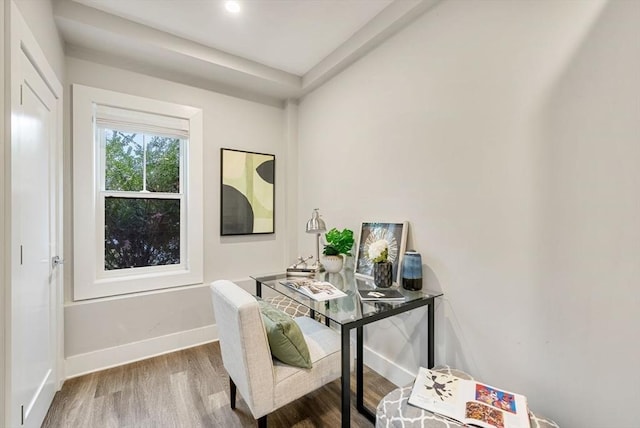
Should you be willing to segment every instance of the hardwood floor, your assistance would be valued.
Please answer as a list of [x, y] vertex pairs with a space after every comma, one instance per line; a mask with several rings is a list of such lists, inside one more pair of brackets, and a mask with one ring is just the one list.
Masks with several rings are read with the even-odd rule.
[[[69, 427], [78, 428], [129, 427], [133, 428], [210, 427], [255, 427], [256, 422], [239, 394], [235, 411], [230, 409], [228, 376], [223, 367], [218, 341], [200, 346], [67, 380], [56, 395], [43, 424], [45, 428]], [[268, 416], [268, 427], [336, 427], [340, 425], [340, 384], [338, 380], [282, 408]], [[379, 400], [396, 386], [375, 372], [365, 369], [365, 405], [374, 411]], [[372, 427], [371, 423], [355, 409], [354, 376], [352, 376], [352, 398], [351, 427]]]

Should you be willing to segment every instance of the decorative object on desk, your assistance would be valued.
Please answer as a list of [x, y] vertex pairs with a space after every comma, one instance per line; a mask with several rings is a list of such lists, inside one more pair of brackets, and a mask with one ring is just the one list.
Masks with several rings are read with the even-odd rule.
[[422, 290], [422, 261], [420, 253], [413, 250], [409, 250], [404, 255], [402, 266], [402, 285], [405, 289], [414, 291], [415, 290]]
[[377, 287], [386, 288], [390, 287], [393, 283], [392, 270], [392, 263], [388, 261], [389, 242], [385, 239], [381, 239], [370, 244], [367, 253], [369, 258], [373, 263], [374, 282]]
[[314, 257], [310, 255], [306, 257], [299, 256], [295, 263], [288, 267], [286, 270], [287, 275], [292, 276], [315, 276], [316, 270], [312, 268], [307, 267], [307, 261]]
[[369, 246], [375, 242], [383, 239], [387, 241], [388, 245], [388, 255], [387, 260], [392, 263], [392, 280], [400, 283], [400, 272], [401, 260], [405, 250], [408, 230], [408, 222], [389, 223], [387, 222], [362, 222], [358, 244], [356, 248], [356, 252], [355, 272], [356, 276], [372, 279], [374, 274], [373, 266], [374, 262], [369, 258], [368, 253]]
[[275, 155], [221, 148], [221, 236], [232, 235], [263, 234], [274, 233], [275, 165]]
[[343, 266], [344, 260], [342, 255], [332, 255], [330, 256], [323, 256], [321, 260], [322, 260], [322, 265], [326, 272], [336, 273], [341, 271]]
[[327, 272], [335, 273], [341, 271], [343, 264], [343, 255], [347, 256], [351, 256], [351, 252], [354, 242], [353, 231], [346, 228], [340, 231], [334, 227], [325, 234], [326, 243], [323, 252], [323, 265]]
[[316, 234], [316, 259], [313, 266], [311, 268], [318, 272], [325, 271], [320, 261], [320, 235], [326, 231], [326, 225], [324, 221], [320, 218], [319, 209], [315, 208], [312, 213], [312, 217], [306, 224], [306, 233]]
[[390, 261], [375, 262], [373, 266], [374, 276], [374, 281], [377, 287], [384, 288], [389, 288], [393, 283], [393, 265]]

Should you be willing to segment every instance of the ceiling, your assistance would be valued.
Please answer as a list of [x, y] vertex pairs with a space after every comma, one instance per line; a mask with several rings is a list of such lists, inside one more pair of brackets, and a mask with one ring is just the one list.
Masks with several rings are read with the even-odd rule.
[[435, 4], [440, 0], [237, 0], [242, 10], [235, 15], [227, 11], [224, 0], [54, 0], [54, 15], [70, 56], [141, 72], [191, 85], [249, 98], [276, 101], [303, 96], [342, 70]]

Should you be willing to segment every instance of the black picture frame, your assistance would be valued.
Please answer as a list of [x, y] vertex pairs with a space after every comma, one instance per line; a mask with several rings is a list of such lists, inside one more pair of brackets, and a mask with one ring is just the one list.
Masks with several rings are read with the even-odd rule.
[[373, 279], [373, 263], [368, 256], [368, 248], [370, 244], [381, 239], [386, 239], [389, 244], [389, 253], [388, 260], [392, 262], [393, 266], [393, 278], [395, 278], [396, 283], [400, 284], [401, 278], [400, 266], [406, 249], [406, 245], [409, 223], [406, 221], [402, 222], [362, 222], [356, 251], [355, 275], [362, 278]]
[[241, 235], [270, 234], [275, 233], [275, 155], [227, 148], [221, 148], [220, 157], [221, 161], [220, 198], [220, 236]]

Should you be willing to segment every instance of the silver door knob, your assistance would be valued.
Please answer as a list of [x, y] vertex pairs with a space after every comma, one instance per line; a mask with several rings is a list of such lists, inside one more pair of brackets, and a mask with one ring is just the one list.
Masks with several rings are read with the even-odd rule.
[[54, 268], [60, 265], [64, 264], [64, 260], [57, 256], [58, 255], [52, 257], [52, 267]]

